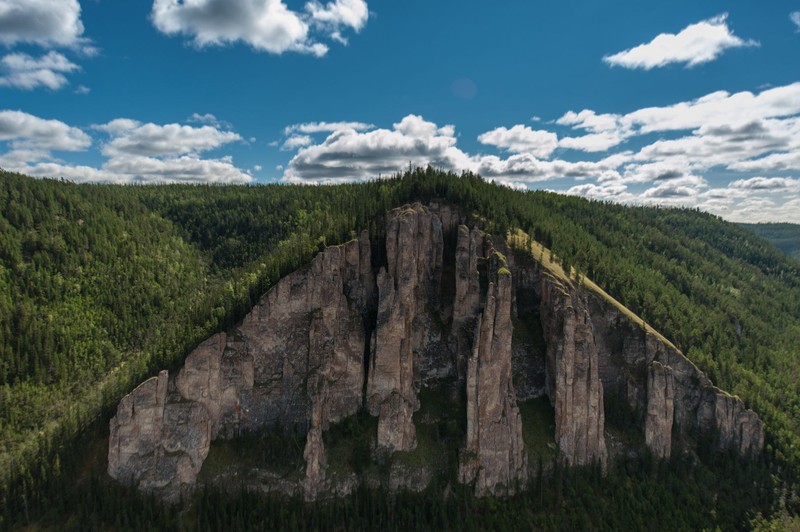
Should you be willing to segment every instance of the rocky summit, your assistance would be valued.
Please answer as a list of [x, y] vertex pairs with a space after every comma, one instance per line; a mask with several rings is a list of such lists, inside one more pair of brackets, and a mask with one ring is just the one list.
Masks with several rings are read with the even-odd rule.
[[[748, 458], [761, 452], [764, 444], [763, 423], [738, 399], [717, 388], [678, 349], [586, 279], [579, 281], [537, 253], [484, 232], [482, 223], [449, 206], [413, 204], [388, 212], [380, 236], [364, 233], [348, 243], [320, 251], [310, 265], [279, 280], [234, 330], [213, 336], [198, 346], [173, 375], [165, 371], [141, 384], [121, 401], [110, 425], [108, 473], [117, 480], [175, 503], [194, 489], [213, 440], [232, 440], [248, 432], [290, 427], [305, 433], [303, 478], [283, 481], [281, 491], [303, 494], [308, 499], [352, 490], [359, 478], [344, 484], [331, 479], [325, 436], [332, 426], [364, 411], [378, 419], [371, 447], [373, 458], [413, 452], [421, 444], [417, 435], [427, 390], [435, 390], [461, 405], [464, 419], [457, 469], [459, 481], [472, 485], [477, 496], [509, 494], [523, 488], [531, 470], [518, 402], [546, 394], [554, 408], [556, 458], [567, 466], [598, 464], [604, 471], [612, 455], [606, 428], [606, 405], [622, 403], [630, 409], [653, 455], [666, 459], [679, 448], [689, 453], [702, 433], [718, 446]], [[429, 471], [408, 464], [390, 471], [390, 488], [422, 489], [432, 479]], [[539, 354], [517, 339], [526, 325], [540, 329], [546, 349]]]

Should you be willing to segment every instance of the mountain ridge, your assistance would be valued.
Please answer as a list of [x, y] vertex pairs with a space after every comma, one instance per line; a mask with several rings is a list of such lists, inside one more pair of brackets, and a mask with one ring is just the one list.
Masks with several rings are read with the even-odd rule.
[[[370, 227], [370, 233], [382, 231], [374, 222], [376, 214], [413, 200], [445, 199], [484, 220], [497, 235], [519, 227], [552, 249], [557, 263], [599, 281], [611, 295], [661, 330], [719, 385], [744, 398], [767, 422], [766, 456], [785, 474], [795, 459], [797, 389], [792, 354], [797, 352], [799, 279], [796, 265], [759, 239], [713, 216], [688, 210], [624, 207], [541, 192], [522, 193], [492, 185], [473, 175], [453, 175], [431, 169], [420, 169], [388, 180], [334, 187], [197, 187], [193, 186], [131, 187], [71, 184], [4, 173], [0, 182], [2, 270], [0, 277], [3, 359], [8, 378], [0, 389], [3, 447], [0, 468], [5, 479], [2, 497], [12, 521], [24, 514], [23, 496], [33, 514], [52, 490], [63, 493], [73, 488], [66, 472], [72, 470], [75, 435], [87, 431], [92, 419], [109, 420], [109, 410], [134, 384], [163, 367], [174, 368], [198, 341], [237, 322], [274, 280], [308, 262], [321, 246], [350, 240], [352, 227]], [[62, 329], [67, 338], [81, 338], [84, 351], [59, 347], [55, 353], [88, 374], [66, 374], [63, 384], [44, 359], [36, 363], [38, 339], [45, 339], [56, 323], [45, 318], [57, 308], [73, 309], [71, 286], [90, 291], [94, 314], [62, 313], [83, 318]], [[146, 268], [161, 275], [161, 284], [181, 288], [169, 307], [161, 289], [126, 271], [116, 272], [109, 261], [123, 255], [132, 272], [145, 259], [168, 256], [180, 241], [182, 272], [198, 282], [181, 284], [171, 267]], [[104, 320], [116, 309], [133, 310], [126, 322], [128, 331], [147, 341], [144, 352], [129, 348]], [[94, 390], [101, 381], [106, 389], [78, 412], [62, 411], [52, 417], [36, 405], [66, 402], [79, 406], [82, 389]], [[126, 288], [134, 279], [136, 301], [152, 301], [163, 317], [145, 323], [135, 317], [149, 306], [128, 304]], [[80, 271], [88, 241], [95, 261], [90, 288]], [[111, 357], [93, 343], [114, 345]], [[31, 365], [16, 366], [17, 356]], [[74, 329], [78, 325], [92, 326], [84, 332]], [[157, 232], [147, 224], [159, 223]]]

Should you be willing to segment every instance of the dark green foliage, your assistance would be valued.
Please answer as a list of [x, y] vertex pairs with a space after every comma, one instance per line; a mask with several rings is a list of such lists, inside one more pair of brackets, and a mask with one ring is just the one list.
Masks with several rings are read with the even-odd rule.
[[655, 463], [648, 459], [626, 459], [613, 466], [605, 479], [595, 467], [567, 470], [557, 467], [532, 479], [524, 492], [507, 499], [475, 499], [469, 488], [450, 480], [436, 483], [420, 494], [404, 492], [392, 495], [380, 490], [369, 490], [363, 487], [346, 497], [306, 504], [302, 499], [240, 491], [234, 494], [203, 487], [187, 504], [185, 512], [163, 507], [152, 499], [134, 493], [102, 477], [101, 471], [95, 471], [76, 489], [66, 493], [35, 521], [40, 527], [64, 530], [375, 530], [611, 530], [743, 530], [757, 514], [770, 515], [769, 495], [776, 487], [768, 471], [760, 464], [746, 464], [729, 455], [716, 455], [704, 466], [678, 457], [670, 462]]
[[796, 224], [782, 223], [768, 223], [748, 224], [740, 223], [739, 225], [744, 228], [763, 238], [788, 255], [796, 259], [800, 260], [800, 225]]
[[[717, 385], [740, 396], [768, 424], [768, 457], [790, 479], [800, 463], [800, 266], [768, 243], [739, 227], [698, 211], [621, 206], [543, 192], [520, 192], [487, 183], [477, 176], [448, 174], [428, 168], [383, 181], [331, 187], [260, 186], [254, 187], [159, 186], [133, 187], [78, 185], [0, 172], [0, 482], [0, 507], [9, 508], [0, 518], [17, 520], [26, 506], [34, 513], [53, 501], [49, 489], [62, 475], [72, 441], [94, 420], [104, 426], [120, 397], [159, 368], [176, 366], [198, 341], [237, 322], [277, 279], [306, 263], [324, 245], [344, 242], [366, 227], [378, 240], [383, 230], [380, 214], [410, 201], [444, 200], [482, 218], [496, 235], [513, 228], [523, 229], [550, 248], [555, 258], [591, 279], [679, 346]], [[650, 492], [629, 486], [635, 495], [618, 497], [632, 506], [649, 504]], [[675, 488], [670, 509], [686, 503]], [[475, 521], [496, 528], [503, 523], [479, 518]], [[681, 481], [700, 482], [690, 470]], [[481, 515], [497, 515], [479, 503]], [[638, 483], [638, 469], [627, 475]], [[376, 248], [375, 264], [384, 260]], [[582, 501], [582, 491], [569, 501]], [[719, 492], [734, 499], [743, 495]]]

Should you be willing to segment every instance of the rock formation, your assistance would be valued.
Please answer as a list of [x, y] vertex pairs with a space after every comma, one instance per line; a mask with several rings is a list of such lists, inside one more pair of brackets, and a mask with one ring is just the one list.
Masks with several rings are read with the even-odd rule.
[[667, 458], [675, 447], [673, 440], [675, 431], [673, 425], [677, 425], [681, 439], [692, 432], [709, 435], [718, 448], [736, 452], [744, 457], [760, 454], [764, 443], [764, 427], [758, 416], [738, 399], [715, 387], [707, 377], [673, 345], [638, 319], [633, 320], [616, 305], [594, 293], [590, 297], [590, 310], [599, 353], [600, 373], [605, 393], [611, 393], [624, 400], [636, 411], [644, 413], [645, 436], [647, 444], [656, 456]]
[[599, 377], [599, 367], [598, 352], [585, 294], [570, 288], [546, 272], [542, 275], [541, 294], [541, 319], [547, 343], [548, 394], [555, 409], [555, 438], [561, 456], [568, 465], [586, 465], [598, 461], [605, 470], [607, 459], [607, 452], [605, 442], [603, 387]]
[[[437, 354], [430, 354], [429, 345], [440, 339], [431, 326], [429, 313], [435, 312], [439, 304], [443, 255], [443, 237], [441, 220], [426, 208], [416, 205], [393, 211], [387, 216], [386, 245], [388, 268], [379, 270], [378, 279], [379, 300], [374, 349], [369, 370], [367, 390], [367, 403], [371, 414], [379, 417], [377, 447], [391, 451], [412, 451], [416, 446], [415, 430], [411, 415], [420, 407], [416, 393], [422, 375], [429, 378], [431, 371], [419, 372], [424, 360]], [[430, 361], [424, 365], [434, 369], [443, 366], [439, 361]]]
[[674, 411], [674, 403], [675, 393], [671, 369], [657, 361], [653, 361], [648, 368], [646, 417], [645, 418], [645, 442], [656, 457], [667, 458], [671, 455], [671, 440]]
[[522, 423], [512, 382], [511, 365], [511, 336], [513, 329], [511, 321], [512, 293], [511, 275], [503, 261], [493, 260], [489, 266], [495, 280], [489, 284], [485, 307], [478, 320], [473, 351], [468, 363], [466, 384], [467, 388], [467, 425], [466, 446], [462, 455], [459, 474], [461, 481], [466, 483], [475, 481], [475, 491], [478, 496], [502, 493], [513, 493], [516, 486], [523, 485], [527, 477], [527, 458], [522, 437]]
[[480, 283], [478, 268], [478, 259], [484, 257], [484, 237], [482, 232], [476, 228], [471, 229], [461, 224], [458, 228], [455, 258], [455, 295], [453, 304], [451, 334], [451, 344], [456, 355], [456, 366], [460, 389], [467, 374], [467, 361], [472, 352], [472, 343], [481, 302]]
[[156, 492], [169, 502], [176, 502], [191, 491], [196, 477], [209, 450], [212, 423], [207, 410], [198, 402], [168, 402], [170, 384], [166, 370], [144, 382], [122, 400], [118, 407], [117, 414], [111, 421], [108, 458], [109, 462], [108, 469], [111, 476], [124, 483], [136, 486], [144, 491]]
[[[385, 241], [362, 232], [358, 239], [320, 251], [311, 264], [280, 280], [229, 334], [216, 334], [198, 346], [172, 376], [163, 371], [123, 398], [110, 425], [109, 472], [112, 477], [173, 502], [192, 491], [212, 440], [277, 426], [305, 431], [305, 475], [302, 481], [282, 480], [279, 489], [311, 498], [353, 489], [360, 482], [354, 473], [341, 482], [328, 477], [327, 464], [338, 457], [325, 449], [325, 431], [364, 407], [378, 419], [374, 445], [388, 461], [394, 453], [412, 452], [418, 444], [414, 416], [420, 406], [419, 393], [426, 388], [466, 403], [466, 427], [458, 470], [462, 482], [473, 482], [477, 495], [509, 494], [527, 479], [527, 460], [518, 401], [547, 393], [555, 409], [555, 438], [560, 457], [567, 465], [607, 464], [604, 396], [625, 401], [640, 418], [646, 443], [656, 456], [666, 458], [695, 432], [710, 435], [717, 446], [749, 457], [760, 452], [764, 443], [763, 425], [756, 414], [718, 388], [672, 345], [602, 292], [571, 280], [531, 257], [513, 257], [503, 240], [484, 233], [476, 223], [461, 226], [462, 216], [449, 206], [413, 204], [387, 213]], [[385, 486], [424, 488], [432, 473], [393, 461]], [[537, 322], [526, 330], [546, 352], [535, 356], [517, 336], [512, 319]], [[385, 261], [372, 250], [385, 245]]]
[[154, 491], [171, 501], [192, 488], [212, 440], [275, 425], [310, 428], [305, 451], [307, 462], [306, 494], [312, 498], [322, 487], [325, 476], [325, 452], [321, 435], [329, 425], [353, 414], [361, 407], [364, 377], [363, 360], [366, 341], [364, 318], [374, 297], [369, 237], [364, 232], [359, 239], [341, 246], [331, 247], [317, 255], [310, 267], [281, 279], [230, 335], [218, 334], [198, 346], [187, 358], [182, 369], [172, 378], [163, 371], [158, 378], [147, 381], [122, 400], [112, 421], [109, 451], [109, 475], [146, 491]]

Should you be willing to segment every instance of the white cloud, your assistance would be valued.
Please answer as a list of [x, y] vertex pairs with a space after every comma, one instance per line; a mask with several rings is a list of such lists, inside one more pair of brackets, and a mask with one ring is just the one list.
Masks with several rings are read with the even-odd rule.
[[196, 123], [208, 125], [217, 128], [231, 129], [231, 124], [225, 121], [218, 119], [214, 114], [208, 113], [203, 114], [197, 113], [193, 113], [187, 120], [188, 123]]
[[325, 25], [331, 26], [335, 29], [344, 26], [350, 27], [356, 31], [360, 31], [364, 26], [368, 20], [369, 14], [367, 3], [363, 0], [336, 0], [323, 5], [317, 1], [308, 2], [306, 5], [306, 11], [310, 14], [312, 21]]
[[619, 129], [621, 126], [620, 122], [621, 116], [614, 114], [598, 114], [592, 110], [584, 109], [578, 113], [571, 111], [566, 112], [563, 116], [556, 120], [556, 124], [584, 129], [594, 133], [608, 132]]
[[511, 128], [500, 127], [482, 134], [478, 138], [479, 142], [505, 149], [513, 153], [530, 153], [536, 157], [543, 158], [549, 157], [559, 144], [557, 134], [547, 131], [535, 130], [523, 125], [516, 125]]
[[158, 30], [168, 35], [182, 34], [190, 37], [196, 46], [222, 45], [243, 42], [257, 50], [277, 54], [288, 52], [308, 53], [319, 57], [327, 54], [328, 46], [319, 42], [319, 38], [343, 41], [341, 30], [345, 26], [359, 32], [368, 19], [367, 3], [362, 0], [337, 0], [324, 5], [317, 2], [308, 2], [303, 12], [293, 11], [281, 0], [154, 0], [151, 16], [153, 23]]
[[529, 153], [513, 154], [505, 159], [493, 155], [469, 158], [469, 166], [464, 168], [478, 173], [487, 178], [533, 182], [543, 182], [568, 178], [578, 180], [594, 178], [600, 181], [618, 181], [622, 178], [616, 169], [620, 164], [618, 155], [595, 162], [589, 161], [572, 162], [563, 160], [542, 160]]
[[5, 110], [0, 112], [0, 141], [9, 142], [13, 150], [38, 150], [79, 151], [88, 148], [92, 143], [91, 137], [78, 128], [72, 127], [58, 120], [47, 120], [19, 111]]
[[759, 177], [752, 177], [754, 178], [736, 180], [730, 183], [729, 187], [735, 189], [758, 190], [768, 190], [772, 191], [793, 189], [800, 191], [800, 179], [776, 177], [775, 178]]
[[615, 200], [619, 201], [625, 198], [627, 190], [627, 185], [619, 183], [608, 183], [599, 185], [592, 183], [584, 183], [584, 184], [573, 186], [566, 191], [567, 194], [600, 200]]
[[61, 177], [78, 182], [109, 182], [118, 183], [151, 182], [238, 183], [252, 182], [252, 176], [236, 167], [229, 156], [214, 158], [201, 158], [199, 154], [242, 139], [237, 133], [219, 130], [210, 126], [194, 127], [177, 124], [158, 125], [141, 123], [131, 119], [117, 119], [94, 128], [109, 135], [111, 140], [103, 145], [101, 152], [107, 159], [99, 168], [83, 165], [68, 164], [54, 156], [55, 151], [84, 151], [92, 145], [92, 139], [83, 131], [56, 120], [47, 120], [18, 111], [0, 111], [0, 142], [6, 142], [11, 149], [0, 155], [0, 167], [10, 170], [43, 177]]
[[[533, 184], [592, 198], [629, 203], [694, 206], [731, 218], [787, 220], [800, 221], [800, 211], [792, 213], [785, 205], [796, 205], [795, 197], [800, 195], [796, 175], [786, 177], [788, 172], [800, 172], [800, 83], [763, 89], [760, 93], [717, 91], [702, 97], [665, 106], [639, 109], [626, 114], [600, 113], [590, 110], [566, 113], [554, 123], [577, 133], [573, 137], [520, 125], [495, 128], [478, 136], [478, 141], [506, 150], [506, 154], [491, 155], [469, 154], [459, 148], [454, 126], [441, 126], [412, 114], [387, 129], [355, 123], [315, 123], [290, 125], [284, 132], [288, 139], [305, 131], [312, 143], [299, 149], [284, 171], [284, 181], [324, 183], [359, 180], [390, 174], [411, 166], [432, 165], [449, 170], [477, 172], [489, 180], [519, 188]], [[581, 160], [579, 154], [571, 154], [568, 160], [552, 158], [557, 148], [601, 154]], [[331, 133], [323, 140], [313, 140], [314, 132]], [[615, 150], [625, 141], [638, 150]]]
[[664, 199], [677, 198], [679, 199], [696, 197], [702, 190], [708, 188], [706, 180], [701, 177], [689, 175], [672, 179], [665, 180], [648, 189], [642, 194], [641, 198], [651, 198]]
[[688, 26], [677, 34], [662, 33], [649, 42], [621, 52], [603, 57], [603, 61], [610, 65], [633, 69], [640, 68], [648, 70], [674, 63], [682, 63], [690, 67], [713, 61], [728, 49], [753, 46], [759, 46], [758, 42], [751, 40], [745, 40], [733, 34], [726, 21], [728, 14], [723, 14]]
[[182, 182], [199, 183], [238, 184], [250, 182], [254, 178], [233, 165], [232, 157], [225, 157], [214, 159], [202, 159], [196, 156], [186, 155], [178, 157], [159, 158], [143, 156], [113, 157], [103, 166], [103, 170], [113, 175], [119, 176], [127, 182]]
[[288, 126], [284, 129], [284, 135], [289, 136], [295, 133], [309, 134], [334, 132], [344, 130], [362, 131], [375, 128], [375, 125], [359, 122], [311, 122], [307, 123], [301, 123]]
[[800, 112], [800, 82], [767, 89], [757, 94], [746, 91], [732, 94], [724, 91], [718, 91], [696, 99], [667, 106], [643, 108], [624, 115], [616, 114], [599, 114], [592, 110], [568, 111], [555, 123], [590, 132], [582, 137], [565, 137], [559, 140], [559, 147], [595, 151], [607, 150], [630, 138], [649, 134], [692, 130], [693, 136], [676, 139], [658, 140], [641, 151], [640, 158], [687, 157], [693, 153], [695, 160], [706, 160], [706, 167], [743, 160], [780, 147], [789, 148], [788, 138], [800, 139], [800, 126], [793, 117]]
[[31, 43], [46, 47], [75, 47], [86, 44], [87, 40], [82, 37], [84, 28], [80, 18], [81, 9], [77, 0], [0, 0], [0, 43], [10, 47], [20, 43]]
[[447, 169], [463, 168], [469, 164], [469, 158], [455, 147], [456, 141], [453, 125], [440, 127], [416, 115], [408, 115], [390, 129], [377, 129], [363, 133], [351, 128], [333, 131], [322, 143], [302, 148], [292, 159], [284, 172], [284, 180], [290, 182], [305, 182], [330, 183], [341, 181], [360, 180], [393, 173], [409, 166], [424, 166], [428, 164]]
[[108, 133], [112, 136], [112, 140], [103, 146], [103, 154], [110, 157], [125, 155], [142, 156], [171, 156], [187, 154], [195, 154], [217, 148], [225, 144], [242, 140], [241, 136], [234, 132], [224, 131], [209, 125], [198, 127], [176, 124], [159, 125], [151, 123], [144, 124], [128, 119], [117, 119], [95, 128]]
[[792, 12], [790, 15], [790, 20], [798, 27], [797, 31], [800, 31], [800, 11], [795, 11], [797, 12]]
[[69, 60], [63, 55], [55, 51], [51, 51], [38, 58], [22, 53], [15, 53], [7, 55], [0, 60], [0, 85], [28, 90], [43, 86], [55, 91], [68, 83], [64, 74], [76, 71], [81, 68]]
[[294, 150], [298, 148], [304, 147], [312, 144], [313, 140], [310, 136], [306, 135], [293, 135], [285, 140], [281, 148], [282, 151], [289, 151]]
[[570, 149], [587, 152], [603, 152], [619, 144], [624, 140], [624, 136], [620, 132], [614, 131], [603, 131], [605, 132], [593, 133], [576, 137], [564, 137], [559, 140], [558, 146], [562, 148]]

